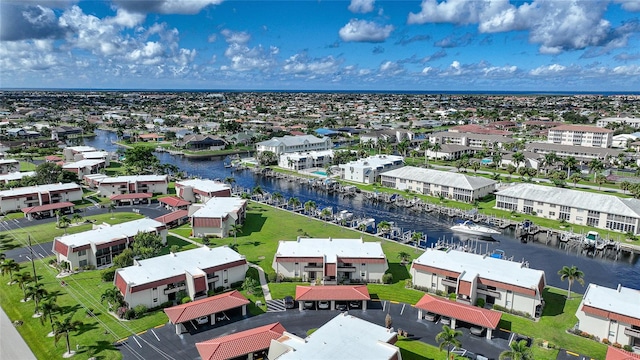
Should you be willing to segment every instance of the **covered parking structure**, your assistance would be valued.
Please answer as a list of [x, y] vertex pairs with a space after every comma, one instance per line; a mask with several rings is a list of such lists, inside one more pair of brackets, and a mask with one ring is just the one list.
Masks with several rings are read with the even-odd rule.
[[418, 319], [424, 319], [424, 312], [429, 312], [448, 317], [451, 319], [451, 328], [455, 329], [457, 320], [481, 327], [486, 329], [486, 338], [491, 339], [493, 330], [497, 329], [502, 313], [499, 312], [465, 304], [425, 294], [414, 307], [418, 309]]
[[166, 197], [158, 198], [158, 201], [163, 204], [163, 206], [167, 208], [168, 209], [175, 211], [180, 210], [187, 210], [189, 206], [191, 203], [190, 202], [174, 196], [170, 196]]
[[330, 309], [335, 310], [337, 301], [356, 301], [361, 302], [361, 308], [366, 311], [367, 305], [367, 301], [370, 300], [370, 295], [366, 286], [367, 285], [329, 285], [325, 286], [296, 286], [296, 299], [299, 305], [299, 311], [304, 309], [304, 302], [309, 301], [317, 302], [318, 301], [326, 301], [330, 302]]
[[153, 194], [149, 193], [129, 193], [125, 194], [119, 194], [110, 196], [109, 198], [111, 202], [118, 206], [127, 205], [150, 204]]
[[165, 215], [155, 218], [154, 220], [158, 221], [164, 224], [169, 228], [173, 228], [181, 225], [189, 221], [188, 210], [177, 210]]
[[207, 341], [196, 343], [196, 347], [202, 360], [250, 359], [249, 360], [266, 358], [267, 352], [270, 346], [272, 340], [276, 340], [280, 338], [286, 330], [279, 322], [274, 323], [251, 329], [216, 338]]
[[[246, 316], [246, 307], [249, 302], [239, 291], [235, 290], [225, 293], [164, 309], [171, 323], [175, 325], [175, 330], [178, 335], [187, 331], [186, 323], [191, 322], [196, 319], [204, 317], [208, 317], [209, 323], [214, 326], [218, 314], [222, 314], [224, 318], [228, 317], [223, 312], [235, 309], [241, 309], [242, 316]], [[196, 325], [192, 323], [192, 327], [196, 328]]]
[[56, 211], [60, 211], [61, 214], [69, 214], [73, 212], [74, 203], [69, 202], [61, 202], [57, 203], [53, 203], [44, 205], [30, 207], [26, 207], [21, 209], [27, 219], [31, 220], [41, 218], [49, 217], [53, 217]]

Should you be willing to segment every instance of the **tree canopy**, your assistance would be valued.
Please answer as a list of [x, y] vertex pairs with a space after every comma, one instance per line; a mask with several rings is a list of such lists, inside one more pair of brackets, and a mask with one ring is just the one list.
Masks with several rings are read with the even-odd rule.
[[145, 259], [153, 257], [158, 256], [163, 246], [161, 236], [157, 234], [149, 232], [140, 232], [134, 237], [133, 248], [133, 254], [141, 259]]
[[141, 145], [134, 145], [134, 146], [125, 150], [125, 158], [123, 162], [125, 166], [133, 170], [133, 172], [140, 174], [144, 172], [147, 169], [154, 168], [159, 165], [159, 161], [157, 157], [153, 154], [153, 149], [147, 146]]

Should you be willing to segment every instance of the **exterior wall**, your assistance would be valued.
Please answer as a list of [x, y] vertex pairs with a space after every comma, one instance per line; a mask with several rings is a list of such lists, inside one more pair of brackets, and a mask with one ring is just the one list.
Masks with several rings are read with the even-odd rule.
[[[342, 267], [337, 267], [337, 280], [341, 280], [348, 278], [358, 281], [367, 282], [381, 282], [383, 276], [388, 267], [386, 263], [367, 263], [363, 265], [362, 263], [353, 263], [352, 265], [355, 270], [345, 273]], [[279, 274], [286, 278], [300, 277], [303, 281], [307, 281], [325, 276], [324, 271], [324, 267], [322, 263], [314, 263], [318, 265], [306, 271], [305, 267], [309, 266], [309, 262], [278, 262], [274, 262], [274, 270]], [[312, 271], [315, 275], [311, 276]]]
[[[167, 189], [168, 187], [166, 182], [140, 182], [132, 184], [124, 182], [120, 183], [100, 183], [98, 186], [98, 190], [102, 196], [107, 196], [130, 193], [134, 192], [139, 193], [156, 193], [167, 194]], [[133, 185], [134, 191], [131, 191], [131, 185]], [[143, 186], [146, 185], [146, 188]]]
[[226, 222], [223, 222], [223, 227], [193, 227], [192, 235], [196, 237], [205, 236], [216, 236], [220, 238], [228, 237], [228, 230]]
[[[79, 189], [74, 191], [67, 191], [48, 193], [43, 194], [35, 193], [19, 196], [21, 197], [13, 197], [9, 198], [5, 197], [0, 200], [0, 211], [5, 212], [9, 212], [19, 210], [23, 208], [28, 207], [43, 205], [50, 203], [69, 202], [78, 201], [82, 200], [82, 191]], [[47, 195], [50, 194], [52, 198], [50, 201], [43, 201], [42, 197]], [[31, 201], [26, 199], [31, 198]]]
[[324, 156], [316, 157], [311, 155], [304, 157], [295, 157], [287, 156], [287, 154], [281, 154], [278, 159], [278, 166], [284, 168], [294, 170], [302, 170], [312, 168], [324, 168], [328, 165], [332, 164], [333, 156]]
[[471, 201], [481, 198], [492, 193], [495, 189], [495, 185], [490, 185], [473, 190], [455, 188], [443, 185], [427, 183], [419, 181], [409, 180], [382, 175], [381, 177], [382, 185], [385, 186], [401, 190], [407, 189], [413, 191], [423, 194], [435, 196], [439, 196], [441, 193], [445, 198], [456, 199], [462, 201], [466, 201], [464, 197], [469, 196]]
[[612, 142], [612, 133], [603, 133], [584, 131], [562, 130], [556, 130], [550, 129], [548, 133], [548, 138], [547, 142], [564, 145], [582, 146], [607, 148], [611, 146]]
[[633, 327], [629, 324], [613, 321], [613, 322], [606, 318], [601, 317], [586, 313], [580, 310], [582, 307], [582, 303], [576, 313], [579, 322], [578, 326], [579, 330], [592, 334], [602, 339], [606, 338], [613, 343], [617, 342], [623, 345], [631, 345], [633, 339], [629, 336], [624, 334], [624, 329]]
[[329, 138], [325, 138], [323, 141], [292, 146], [286, 146], [282, 142], [277, 146], [268, 146], [262, 145], [258, 143], [256, 147], [258, 154], [267, 151], [271, 151], [277, 156], [284, 153], [300, 152], [317, 151], [328, 150], [332, 148], [332, 143]]

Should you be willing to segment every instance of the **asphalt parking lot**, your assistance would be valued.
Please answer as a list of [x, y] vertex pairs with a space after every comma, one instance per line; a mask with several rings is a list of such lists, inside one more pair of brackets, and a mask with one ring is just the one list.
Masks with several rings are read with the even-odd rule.
[[[123, 355], [123, 359], [145, 359], [160, 358], [193, 359], [199, 358], [195, 343], [276, 322], [280, 322], [287, 331], [303, 338], [309, 329], [320, 327], [338, 314], [337, 310], [305, 310], [301, 311], [296, 308], [278, 312], [270, 312], [256, 316], [236, 319], [232, 318], [214, 326], [205, 325], [197, 331], [192, 330], [191, 333], [175, 334], [175, 327], [169, 323], [128, 338], [117, 345]], [[431, 344], [436, 346], [435, 335], [441, 331], [442, 326], [439, 322], [435, 323], [417, 318], [418, 310], [408, 304], [370, 301], [367, 310], [349, 310], [349, 314], [382, 326], [387, 312], [391, 315], [394, 329], [402, 329], [407, 332], [410, 338]], [[468, 328], [458, 327], [463, 333], [461, 340], [463, 348], [491, 359], [498, 359], [499, 354], [508, 348], [509, 333], [494, 331], [494, 337], [490, 340], [470, 334]]]

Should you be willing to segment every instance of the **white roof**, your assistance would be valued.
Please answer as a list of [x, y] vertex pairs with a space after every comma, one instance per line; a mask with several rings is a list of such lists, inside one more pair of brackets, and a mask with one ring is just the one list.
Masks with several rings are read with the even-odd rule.
[[640, 319], [640, 291], [633, 289], [620, 286], [616, 289], [601, 286], [591, 283], [587, 288], [583, 298], [583, 304], [596, 308], [639, 319]]
[[302, 341], [295, 337], [283, 337], [281, 343], [292, 349], [275, 359], [279, 360], [306, 359], [391, 359], [398, 352], [398, 348], [388, 343], [397, 335], [394, 331], [345, 313], [341, 313], [319, 328], [312, 334]]
[[89, 146], [74, 146], [72, 147], [66, 147], [66, 149], [69, 149], [75, 152], [83, 153], [86, 152], [91, 152], [96, 151], [96, 148]]
[[75, 162], [69, 163], [68, 163], [62, 166], [63, 169], [72, 168], [74, 169], [77, 168], [91, 167], [102, 163], [105, 163], [105, 160], [97, 159], [86, 159]]
[[87, 152], [83, 152], [82, 154], [83, 158], [87, 159], [104, 158], [109, 156], [109, 153], [105, 151], [89, 151]]
[[278, 146], [282, 144], [286, 146], [296, 146], [305, 144], [305, 142], [312, 144], [316, 144], [326, 142], [325, 138], [319, 138], [313, 135], [307, 135], [293, 136], [287, 135], [283, 137], [275, 137], [269, 140], [257, 143], [258, 146], [273, 147]]
[[19, 162], [15, 159], [0, 159], [0, 165], [5, 164], [12, 164], [17, 163]]
[[296, 241], [280, 241], [276, 253], [276, 257], [319, 257], [326, 256], [326, 262], [331, 263], [335, 263], [338, 257], [367, 258], [385, 258], [385, 255], [379, 242], [365, 242], [361, 239], [343, 239], [321, 238], [300, 238]]
[[461, 273], [461, 280], [471, 281], [477, 276], [482, 278], [529, 289], [537, 289], [541, 279], [544, 277], [544, 271], [524, 267], [522, 263], [481, 255], [454, 250], [445, 251], [429, 248], [418, 258], [414, 260], [414, 264], [418, 264]]
[[137, 261], [137, 264], [124, 268], [118, 270], [118, 274], [131, 286], [141, 285], [151, 282], [157, 281], [189, 272], [191, 274], [197, 274], [202, 273], [202, 269], [209, 268], [226, 264], [244, 259], [244, 257], [226, 246], [211, 248], [204, 246], [189, 250]]
[[167, 175], [133, 175], [131, 176], [126, 176], [108, 177], [104, 179], [100, 180], [100, 184], [119, 183], [124, 183], [122, 182], [131, 183], [147, 181], [167, 181]]
[[190, 179], [188, 180], [182, 180], [176, 183], [177, 186], [186, 187], [191, 187], [198, 190], [208, 193], [216, 192], [231, 188], [229, 185], [221, 182], [207, 179]]
[[386, 176], [437, 185], [446, 186], [462, 189], [473, 190], [495, 185], [496, 181], [482, 177], [470, 176], [464, 174], [447, 171], [442, 171], [409, 166], [405, 166], [400, 168], [388, 171], [382, 173], [381, 176]]
[[62, 236], [57, 238], [58, 241], [72, 247], [77, 247], [89, 244], [100, 244], [134, 236], [139, 232], [147, 232], [156, 231], [157, 228], [165, 225], [155, 220], [148, 218], [136, 220], [109, 226], [105, 225], [99, 228], [79, 233]]
[[35, 176], [37, 172], [33, 171], [30, 171], [26, 172], [13, 172], [1, 175], [0, 176], [0, 181], [10, 181], [22, 179], [24, 177], [31, 176]]
[[75, 183], [59, 183], [57, 184], [50, 184], [33, 186], [17, 188], [8, 190], [0, 191], [0, 198], [11, 196], [15, 196], [31, 194], [36, 193], [47, 193], [53, 191], [76, 190], [81, 191], [81, 187]]
[[280, 154], [281, 159], [288, 159], [288, 158], [292, 159], [311, 158], [315, 159], [321, 157], [333, 157], [335, 151], [331, 150], [322, 150], [318, 151], [296, 152]]
[[357, 168], [374, 168], [383, 167], [386, 165], [391, 165], [395, 162], [401, 162], [405, 159], [401, 156], [389, 155], [376, 155], [354, 161], [352, 161], [340, 166], [342, 168], [352, 167]]
[[84, 175], [84, 178], [91, 180], [98, 181], [105, 178], [109, 178], [109, 176], [108, 175], [97, 173], [99, 174], [90, 174]]
[[609, 195], [594, 193], [588, 193], [583, 191], [531, 184], [520, 183], [509, 187], [496, 193], [497, 196], [504, 196], [528, 200], [537, 201], [575, 208], [597, 211], [602, 213], [627, 216], [636, 218], [640, 217], [640, 200], [631, 198], [621, 198], [613, 195]]
[[204, 205], [199, 204], [191, 205], [194, 207], [201, 207], [192, 213], [191, 217], [221, 218], [226, 216], [231, 213], [237, 212], [242, 207], [246, 204], [247, 200], [234, 197], [214, 197], [207, 201]]

